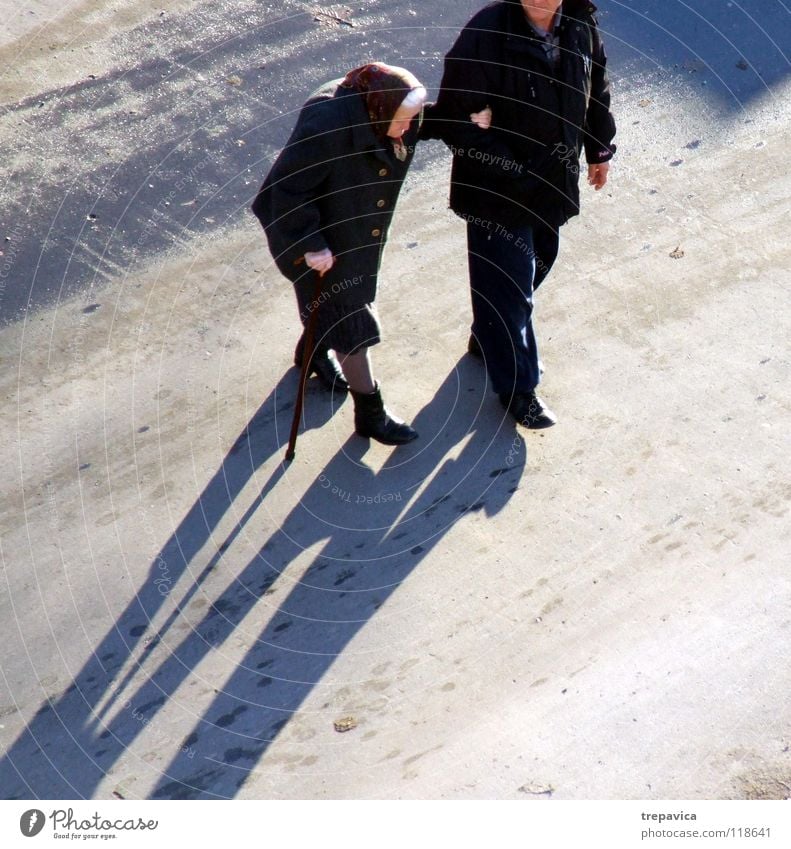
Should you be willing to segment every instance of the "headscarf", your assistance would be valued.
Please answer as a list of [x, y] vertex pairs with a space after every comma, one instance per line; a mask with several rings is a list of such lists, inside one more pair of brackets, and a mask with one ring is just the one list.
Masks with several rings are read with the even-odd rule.
[[397, 111], [411, 92], [420, 90], [422, 94], [421, 100], [425, 98], [425, 89], [416, 77], [405, 69], [380, 62], [373, 62], [359, 67], [349, 72], [341, 83], [343, 87], [358, 89], [362, 95], [374, 133], [381, 140], [385, 139], [390, 125]]

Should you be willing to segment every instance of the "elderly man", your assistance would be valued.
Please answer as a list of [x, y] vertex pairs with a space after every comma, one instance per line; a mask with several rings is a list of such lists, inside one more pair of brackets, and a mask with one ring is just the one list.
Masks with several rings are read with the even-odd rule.
[[[615, 131], [606, 72], [606, 57], [594, 15], [595, 7], [586, 0], [505, 0], [488, 5], [470, 20], [447, 55], [437, 104], [424, 134], [442, 138], [453, 152], [450, 207], [467, 222], [468, 252], [473, 318], [469, 352], [483, 357], [494, 388], [505, 408], [525, 427], [537, 429], [553, 425], [557, 419], [535, 392], [540, 378], [538, 351], [533, 326], [533, 293], [547, 275], [558, 253], [558, 228], [579, 211], [579, 158], [583, 149], [588, 163], [588, 181], [597, 191], [606, 184]], [[469, 118], [489, 106], [492, 126], [484, 130]]]

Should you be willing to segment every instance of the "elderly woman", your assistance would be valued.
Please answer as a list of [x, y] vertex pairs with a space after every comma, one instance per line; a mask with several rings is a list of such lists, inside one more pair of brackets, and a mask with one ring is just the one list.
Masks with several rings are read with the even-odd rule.
[[[302, 325], [316, 312], [316, 345], [309, 370], [337, 391], [349, 388], [355, 403], [355, 433], [392, 446], [406, 443], [418, 437], [415, 430], [391, 414], [383, 404], [379, 384], [374, 380], [368, 349], [380, 341], [380, 329], [374, 305], [380, 261], [396, 201], [414, 154], [426, 90], [409, 71], [377, 62], [354, 69], [343, 79], [328, 83], [311, 96], [302, 109], [290, 139], [269, 172], [252, 208], [265, 229], [269, 246], [279, 270], [294, 284]], [[297, 347], [295, 362], [300, 366], [304, 349], [304, 335]], [[317, 295], [316, 274], [322, 277]]]

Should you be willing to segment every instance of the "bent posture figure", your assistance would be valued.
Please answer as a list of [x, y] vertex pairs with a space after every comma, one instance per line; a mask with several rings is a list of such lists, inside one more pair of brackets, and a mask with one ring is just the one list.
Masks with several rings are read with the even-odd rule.
[[[328, 386], [342, 392], [349, 388], [355, 403], [355, 432], [388, 445], [404, 444], [418, 437], [414, 429], [391, 414], [383, 404], [379, 385], [374, 379], [368, 350], [380, 341], [379, 323], [374, 305], [380, 261], [399, 192], [413, 157], [427, 91], [418, 80], [404, 69], [377, 62], [367, 64], [322, 87], [304, 104], [290, 139], [266, 177], [252, 207], [264, 228], [278, 269], [293, 283], [303, 326], [316, 310], [316, 346], [309, 368]], [[304, 354], [304, 335], [294, 355], [299, 366]], [[322, 277], [317, 291], [315, 273]]]

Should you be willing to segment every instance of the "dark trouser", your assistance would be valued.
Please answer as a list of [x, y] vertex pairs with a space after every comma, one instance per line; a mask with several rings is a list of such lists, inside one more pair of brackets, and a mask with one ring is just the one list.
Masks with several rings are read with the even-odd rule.
[[500, 394], [529, 393], [539, 384], [538, 350], [532, 322], [533, 294], [551, 269], [558, 252], [558, 228], [541, 222], [508, 230], [492, 225], [491, 229], [467, 222], [468, 255], [473, 317], [472, 331], [482, 350], [494, 391]]

